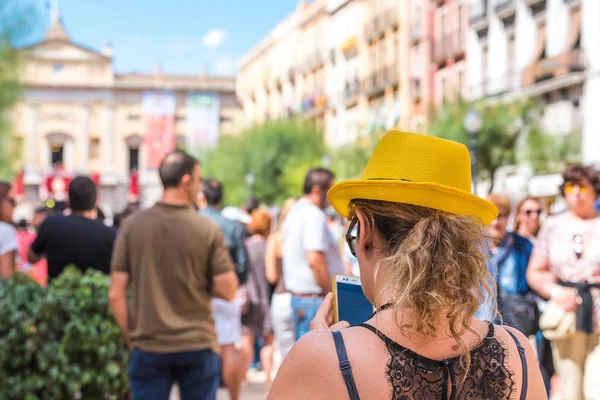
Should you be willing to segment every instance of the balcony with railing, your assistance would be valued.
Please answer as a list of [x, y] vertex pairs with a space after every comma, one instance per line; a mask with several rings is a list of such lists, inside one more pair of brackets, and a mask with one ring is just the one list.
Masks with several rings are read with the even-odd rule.
[[523, 70], [522, 81], [523, 87], [566, 75], [572, 73], [580, 73], [584, 71], [584, 51], [578, 48], [562, 52], [554, 57], [540, 59], [524, 68]]
[[488, 0], [477, 0], [470, 3], [469, 8], [469, 21], [472, 28], [476, 31], [480, 31], [485, 30], [488, 26], [489, 22], [487, 16], [487, 10]]
[[530, 7], [534, 7], [545, 6], [546, 4], [546, 0], [525, 0], [526, 5]]
[[321, 90], [317, 90], [311, 93], [307, 93], [302, 97], [302, 101], [299, 108], [304, 117], [313, 117], [322, 113], [323, 113], [327, 104], [327, 100], [325, 96]]
[[324, 65], [325, 58], [322, 51], [320, 49], [316, 49], [311, 55], [309, 58], [309, 66], [314, 70], [318, 69]]
[[494, 9], [497, 15], [500, 20], [505, 21], [514, 20], [516, 13], [516, 0], [495, 0]]
[[450, 34], [446, 34], [436, 41], [434, 45], [434, 62], [441, 64], [445, 63], [449, 59], [453, 59], [456, 57], [460, 57], [464, 55], [466, 50], [466, 33], [463, 31], [457, 31]]
[[399, 80], [398, 77], [398, 69], [395, 63], [393, 65], [386, 67], [383, 71], [383, 83], [384, 87], [396, 86], [397, 85]]
[[382, 13], [379, 13], [381, 14], [375, 16], [373, 20], [373, 24], [375, 36], [377, 37], [381, 37], [385, 31], [386, 28], [384, 18]]
[[346, 80], [344, 90], [344, 99], [346, 107], [349, 107], [357, 103], [358, 97], [360, 90], [360, 83], [358, 77], [354, 79]]
[[373, 41], [376, 37], [374, 20], [373, 20], [366, 22], [364, 29], [364, 36], [367, 41]]
[[412, 100], [416, 102], [421, 100], [422, 96], [422, 83], [421, 78], [412, 78], [410, 82], [410, 95]]
[[390, 29], [394, 30], [398, 28], [399, 24], [399, 19], [398, 8], [395, 6], [388, 6], [380, 15], [382, 22], [383, 20], [383, 25], [385, 29]]
[[420, 41], [422, 37], [422, 27], [420, 21], [418, 22], [413, 22], [411, 26], [411, 39], [413, 43], [416, 43]]
[[377, 71], [370, 74], [367, 78], [363, 80], [363, 86], [362, 90], [365, 95], [369, 97], [376, 96], [384, 92], [385, 88], [384, 75], [384, 71], [385, 70], [381, 69]]

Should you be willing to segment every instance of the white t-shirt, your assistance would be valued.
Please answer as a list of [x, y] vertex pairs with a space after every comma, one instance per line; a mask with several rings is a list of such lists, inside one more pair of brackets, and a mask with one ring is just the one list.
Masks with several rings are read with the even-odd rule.
[[3, 255], [12, 251], [18, 251], [18, 245], [16, 231], [15, 227], [12, 225], [4, 222], [0, 222], [0, 255]]
[[339, 247], [328, 228], [326, 216], [323, 211], [303, 197], [293, 207], [286, 218], [283, 228], [283, 276], [286, 289], [293, 293], [308, 294], [321, 294], [322, 290], [315, 281], [312, 270], [308, 263], [307, 252], [312, 251], [317, 251], [325, 254], [330, 277], [343, 272], [344, 268], [339, 251]]

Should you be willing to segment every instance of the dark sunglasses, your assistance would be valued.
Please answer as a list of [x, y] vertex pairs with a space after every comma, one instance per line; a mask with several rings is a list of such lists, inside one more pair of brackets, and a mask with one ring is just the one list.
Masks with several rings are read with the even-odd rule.
[[[351, 222], [347, 231], [345, 238], [349, 248], [353, 256], [356, 257], [356, 250], [357, 238], [359, 234], [360, 229], [360, 225], [357, 226], [358, 221], [358, 217], [354, 217]], [[355, 227], [357, 228], [356, 235], [353, 235], [353, 231]]]
[[537, 209], [533, 210], [529, 209], [531, 210], [524, 210], [521, 212], [528, 216], [531, 216], [533, 214], [537, 214], [539, 217], [542, 213], [542, 211], [541, 209]]

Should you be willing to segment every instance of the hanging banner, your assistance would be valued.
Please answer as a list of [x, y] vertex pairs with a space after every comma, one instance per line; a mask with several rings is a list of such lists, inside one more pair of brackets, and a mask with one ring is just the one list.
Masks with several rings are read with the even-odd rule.
[[214, 147], [217, 143], [219, 138], [220, 114], [220, 104], [218, 94], [210, 93], [188, 93], [186, 108], [188, 112], [186, 116], [188, 132], [187, 137], [187, 146], [189, 150], [200, 148]]
[[145, 124], [147, 131], [145, 137], [145, 142], [147, 150], [147, 155], [146, 168], [158, 168], [165, 155], [174, 149], [175, 145], [174, 136], [174, 126], [176, 106], [175, 93], [168, 91], [145, 91], [142, 95], [142, 104]]

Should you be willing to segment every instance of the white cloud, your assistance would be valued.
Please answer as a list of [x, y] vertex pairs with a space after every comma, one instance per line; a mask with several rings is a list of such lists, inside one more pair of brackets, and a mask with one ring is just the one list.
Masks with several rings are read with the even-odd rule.
[[224, 76], [233, 75], [235, 72], [236, 64], [234, 60], [229, 57], [220, 57], [214, 65], [214, 73], [219, 76]]
[[221, 45], [226, 39], [229, 33], [224, 29], [212, 29], [203, 36], [201, 40], [203, 45], [211, 49], [215, 49], [221, 46]]

